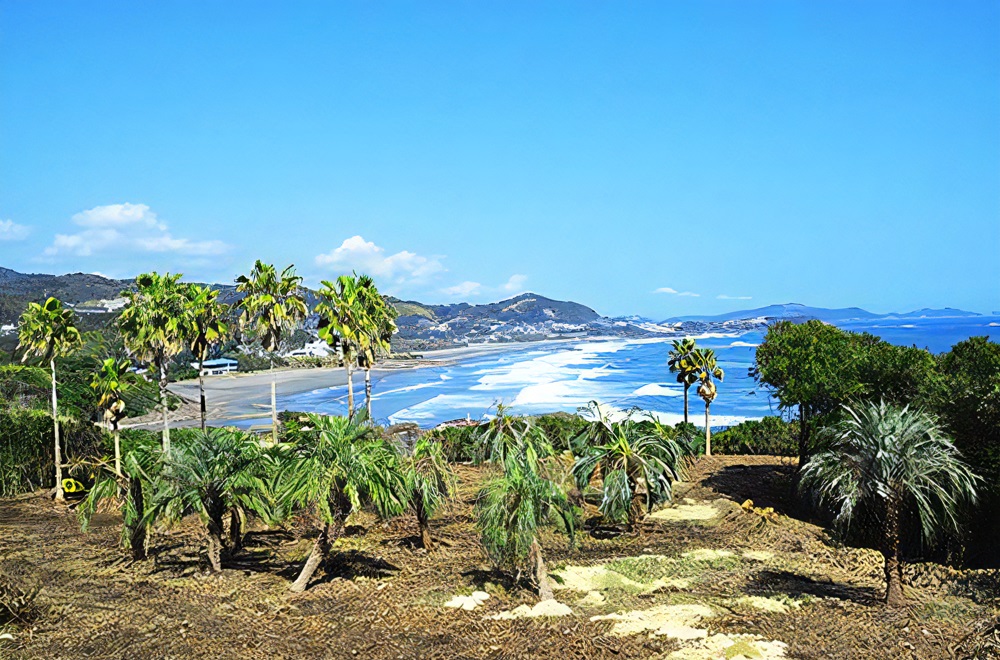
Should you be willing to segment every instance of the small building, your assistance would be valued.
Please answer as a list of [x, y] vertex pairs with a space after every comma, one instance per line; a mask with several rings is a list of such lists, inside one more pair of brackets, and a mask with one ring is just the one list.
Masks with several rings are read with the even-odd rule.
[[[217, 375], [221, 375], [238, 371], [238, 363], [236, 359], [223, 358], [218, 359], [207, 360], [203, 363], [202, 376]], [[198, 362], [192, 362], [191, 367], [198, 370], [199, 366]]]

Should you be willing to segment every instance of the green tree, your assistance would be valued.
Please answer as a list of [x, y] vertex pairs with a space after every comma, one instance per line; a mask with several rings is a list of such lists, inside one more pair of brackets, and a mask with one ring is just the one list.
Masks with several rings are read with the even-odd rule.
[[424, 435], [417, 439], [405, 462], [405, 468], [411, 494], [410, 504], [417, 519], [423, 548], [430, 552], [433, 548], [433, 540], [431, 536], [429, 522], [454, 489], [454, 476], [444, 456], [441, 444]]
[[128, 360], [120, 360], [113, 358], [107, 358], [102, 363], [101, 369], [92, 376], [91, 387], [98, 396], [97, 406], [104, 421], [113, 434], [115, 474], [121, 478], [121, 452], [119, 426], [120, 421], [126, 417], [126, 405], [124, 395], [129, 385], [128, 378], [131, 365]]
[[122, 292], [129, 302], [118, 319], [120, 331], [131, 354], [137, 359], [153, 366], [159, 377], [160, 404], [163, 418], [162, 445], [165, 452], [170, 452], [170, 432], [168, 414], [168, 367], [170, 362], [183, 348], [184, 296], [179, 274], [160, 274], [152, 272], [136, 277], [136, 289]]
[[204, 382], [204, 363], [211, 347], [225, 339], [229, 330], [228, 321], [230, 307], [218, 301], [219, 291], [205, 286], [190, 283], [185, 290], [186, 304], [184, 333], [188, 346], [198, 363], [198, 372], [200, 403], [200, 426], [203, 431], [206, 427], [207, 409]]
[[[257, 260], [250, 274], [237, 277], [237, 292], [243, 295], [236, 306], [240, 310], [239, 325], [260, 343], [263, 350], [271, 356], [279, 350], [283, 336], [306, 318], [308, 310], [302, 290], [302, 277], [295, 274], [294, 266], [290, 265], [279, 274], [273, 265]], [[276, 405], [276, 384], [272, 373], [271, 392], [272, 422], [272, 439], [275, 444], [278, 440], [278, 425]], [[273, 358], [271, 364], [273, 370]]]
[[599, 509], [604, 516], [615, 522], [627, 522], [631, 529], [655, 504], [670, 499], [672, 482], [680, 478], [680, 464], [683, 452], [670, 436], [666, 429], [654, 422], [639, 422], [629, 417], [615, 423], [610, 422], [604, 415], [592, 422], [594, 440], [576, 461], [573, 470], [578, 487], [582, 490], [588, 487], [596, 472], [600, 473], [602, 481], [602, 499]]
[[697, 349], [696, 341], [690, 337], [672, 341], [672, 348], [668, 355], [668, 366], [670, 372], [676, 374], [676, 381], [683, 385], [684, 399], [684, 423], [689, 423], [689, 388], [697, 382], [698, 370], [693, 358]]
[[881, 402], [869, 403], [846, 409], [847, 417], [829, 429], [831, 444], [829, 449], [812, 457], [802, 470], [801, 488], [815, 488], [821, 500], [831, 503], [837, 510], [837, 522], [845, 526], [860, 507], [867, 506], [877, 516], [883, 534], [880, 550], [883, 555], [887, 605], [898, 606], [905, 602], [901, 586], [900, 541], [905, 514], [912, 510], [919, 520], [923, 537], [929, 540], [948, 528], [958, 529], [957, 515], [962, 502], [975, 500], [978, 477], [974, 476], [951, 441], [943, 434], [936, 419], [925, 412]]
[[373, 418], [371, 400], [372, 395], [371, 370], [380, 358], [389, 354], [391, 350], [391, 339], [396, 330], [395, 320], [397, 313], [395, 309], [378, 291], [371, 277], [362, 274], [358, 279], [358, 301], [363, 310], [363, 316], [367, 321], [366, 325], [365, 340], [360, 347], [359, 356], [359, 363], [365, 372], [366, 411], [369, 419]]
[[75, 316], [72, 310], [64, 308], [60, 300], [50, 297], [42, 304], [30, 302], [19, 319], [17, 351], [23, 351], [22, 362], [35, 358], [48, 363], [51, 371], [51, 401], [54, 436], [55, 490], [55, 500], [64, 501], [62, 478], [62, 460], [59, 429], [56, 366], [56, 358], [70, 353], [81, 346], [81, 336], [75, 324]]
[[321, 299], [316, 310], [320, 316], [319, 329], [319, 336], [332, 347], [339, 347], [347, 376], [348, 398], [348, 417], [353, 417], [355, 408], [354, 404], [353, 371], [358, 362], [360, 354], [368, 348], [373, 326], [363, 299], [365, 295], [361, 290], [356, 276], [342, 275], [335, 282], [321, 281], [322, 288], [318, 292]]
[[192, 510], [198, 514], [205, 526], [208, 536], [208, 559], [213, 572], [220, 572], [222, 553], [227, 546], [224, 534], [225, 518], [234, 512], [253, 513], [270, 520], [274, 511], [269, 489], [261, 476], [261, 462], [266, 458], [256, 436], [231, 429], [211, 429], [185, 433], [173, 452], [164, 455], [164, 460], [153, 486], [154, 490], [145, 513], [145, 522], [150, 525], [160, 520], [177, 521]]
[[523, 456], [529, 447], [537, 455], [544, 458], [553, 454], [553, 449], [549, 440], [545, 435], [540, 426], [533, 424], [530, 418], [510, 414], [510, 408], [499, 402], [494, 415], [488, 422], [477, 427], [474, 434], [476, 448], [474, 463], [491, 462], [498, 465], [503, 464], [512, 458]]
[[724, 378], [724, 370], [718, 366], [713, 349], [698, 349], [692, 358], [698, 369], [698, 379], [700, 383], [698, 393], [705, 403], [705, 456], [711, 456], [711, 440], [710, 407], [717, 395], [716, 380], [722, 382]]
[[397, 450], [375, 433], [374, 428], [345, 417], [331, 417], [309, 414], [306, 425], [289, 434], [290, 441], [279, 482], [279, 497], [288, 511], [303, 506], [314, 507], [321, 521], [320, 532], [298, 577], [290, 587], [293, 592], [303, 592], [319, 565], [328, 555], [333, 544], [342, 533], [349, 514], [367, 504], [372, 505], [383, 516], [397, 515], [407, 510], [411, 490]]

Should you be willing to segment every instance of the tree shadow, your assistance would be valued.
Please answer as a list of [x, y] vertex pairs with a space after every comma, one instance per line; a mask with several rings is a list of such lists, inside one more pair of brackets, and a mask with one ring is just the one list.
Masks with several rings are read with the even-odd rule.
[[828, 581], [820, 581], [788, 571], [778, 570], [764, 570], [755, 574], [753, 578], [746, 583], [744, 590], [750, 595], [765, 595], [777, 592], [787, 594], [793, 597], [809, 596], [845, 600], [868, 606], [881, 602], [880, 594], [876, 589], [869, 587], [860, 587]]
[[[317, 575], [310, 581], [309, 588], [326, 583], [338, 578], [349, 580], [357, 578], [378, 579], [392, 576], [401, 569], [379, 557], [374, 557], [357, 550], [350, 550], [342, 552], [332, 552], [325, 562], [321, 565], [322, 573]], [[302, 562], [296, 562], [291, 564], [284, 563], [283, 568], [277, 574], [288, 579], [295, 579], [302, 569]]]
[[701, 484], [740, 503], [750, 498], [756, 507], [771, 507], [781, 514], [794, 516], [799, 507], [793, 486], [796, 469], [794, 465], [775, 465], [734, 465], [728, 466], [704, 479]]

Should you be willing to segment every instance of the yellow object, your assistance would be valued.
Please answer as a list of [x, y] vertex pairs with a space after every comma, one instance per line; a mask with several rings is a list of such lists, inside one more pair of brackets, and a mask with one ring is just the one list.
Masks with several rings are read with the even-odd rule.
[[74, 479], [70, 478], [62, 479], [62, 488], [64, 492], [70, 493], [83, 492], [85, 488], [82, 483]]

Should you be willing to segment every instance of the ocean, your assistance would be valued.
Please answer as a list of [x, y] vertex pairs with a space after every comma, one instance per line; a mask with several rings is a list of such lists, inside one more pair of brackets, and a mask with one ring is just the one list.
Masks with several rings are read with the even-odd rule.
[[[665, 366], [671, 339], [584, 339], [574, 342], [513, 344], [486, 355], [471, 356], [451, 364], [383, 373], [373, 384], [372, 415], [383, 423], [415, 422], [422, 427], [431, 427], [445, 421], [469, 417], [476, 420], [489, 414], [499, 401], [509, 406], [514, 414], [535, 414], [559, 411], [575, 412], [595, 400], [610, 410], [624, 411], [636, 407], [656, 414], [664, 422], [674, 424], [683, 419], [683, 390]], [[761, 330], [736, 334], [713, 333], [695, 336], [700, 346], [714, 349], [725, 375], [711, 408], [711, 425], [716, 429], [779, 412], [777, 403], [749, 377], [756, 347], [764, 339]], [[836, 324], [846, 330], [870, 332], [894, 344], [926, 348], [936, 353], [949, 350], [952, 345], [969, 337], [986, 335], [1000, 341], [1000, 316], [932, 319], [880, 319]], [[345, 415], [347, 388], [343, 386], [278, 397], [279, 409]], [[704, 405], [693, 386], [690, 391], [690, 421], [703, 425]], [[363, 380], [355, 380], [356, 404], [364, 404]]]

